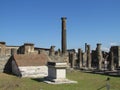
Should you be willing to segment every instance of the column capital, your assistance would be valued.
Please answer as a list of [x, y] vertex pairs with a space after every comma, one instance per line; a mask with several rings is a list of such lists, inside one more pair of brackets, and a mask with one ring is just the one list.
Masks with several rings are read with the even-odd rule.
[[66, 20], [68, 18], [64, 17], [61, 17], [61, 20]]
[[97, 43], [97, 46], [102, 45], [101, 43]]

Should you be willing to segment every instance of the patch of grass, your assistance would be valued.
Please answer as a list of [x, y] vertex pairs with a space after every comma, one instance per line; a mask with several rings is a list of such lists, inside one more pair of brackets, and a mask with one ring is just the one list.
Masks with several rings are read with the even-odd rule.
[[[67, 72], [67, 78], [73, 80], [78, 81], [78, 83], [76, 84], [67, 84], [55, 85], [47, 84], [43, 82], [42, 83], [42, 79], [38, 79], [24, 78], [19, 78], [15, 76], [9, 75], [2, 73], [0, 75], [0, 90], [99, 90], [97, 89], [102, 90], [106, 90], [106, 88], [101, 88], [102, 87], [106, 85], [106, 80], [108, 76], [101, 75], [95, 74], [85, 73], [78, 71], [74, 71], [72, 72]], [[120, 77], [110, 77], [110, 83], [111, 89], [109, 90], [120, 90]], [[100, 87], [101, 89], [99, 89]]]

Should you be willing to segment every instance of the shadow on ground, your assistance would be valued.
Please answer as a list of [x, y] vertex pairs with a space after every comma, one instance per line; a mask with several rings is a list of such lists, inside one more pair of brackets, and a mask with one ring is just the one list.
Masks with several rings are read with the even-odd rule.
[[43, 78], [32, 78], [30, 79], [38, 82], [44, 82], [46, 80]]

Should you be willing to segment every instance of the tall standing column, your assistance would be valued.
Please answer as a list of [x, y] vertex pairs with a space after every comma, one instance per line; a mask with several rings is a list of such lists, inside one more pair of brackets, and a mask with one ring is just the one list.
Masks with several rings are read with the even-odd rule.
[[82, 50], [80, 49], [78, 49], [78, 58], [79, 68], [82, 68], [83, 63], [82, 62]]
[[112, 72], [114, 69], [114, 55], [112, 50], [110, 53], [110, 62], [109, 65], [110, 63], [109, 68]]
[[68, 55], [70, 55], [70, 62], [71, 68], [74, 68], [75, 62], [75, 54], [76, 53], [72, 52]]
[[118, 61], [117, 64], [118, 62], [118, 67], [120, 67], [120, 46], [118, 46]]
[[102, 57], [101, 44], [99, 42], [97, 45], [97, 53], [98, 65], [98, 70], [101, 70], [102, 68], [102, 58], [104, 57]]
[[63, 17], [61, 18], [62, 22], [62, 42], [61, 40], [62, 44], [61, 46], [62, 50], [62, 52], [64, 55], [67, 49], [66, 36], [66, 19], [68, 18], [64, 17]]
[[87, 67], [90, 68], [91, 68], [91, 56], [90, 49], [90, 45], [87, 45]]

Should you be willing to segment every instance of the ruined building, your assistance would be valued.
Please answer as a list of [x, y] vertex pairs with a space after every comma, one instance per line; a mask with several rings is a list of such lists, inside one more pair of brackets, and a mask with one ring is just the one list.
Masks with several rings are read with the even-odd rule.
[[[9, 46], [4, 42], [0, 42], [0, 72], [11, 72], [18, 75], [18, 76], [22, 75], [23, 76], [28, 76], [28, 74], [35, 74], [30, 76], [38, 75], [39, 72], [45, 73], [43, 74], [47, 75], [47, 73], [45, 71], [48, 69], [45, 67], [48, 61], [63, 62], [67, 62], [68, 66], [68, 68], [87, 69], [92, 69], [101, 70], [105, 69], [106, 70], [114, 70], [120, 67], [120, 46], [113, 46], [110, 48], [110, 52], [106, 52], [101, 50], [101, 44], [99, 43], [97, 44], [96, 49], [97, 50], [91, 50], [91, 46], [86, 43], [85, 44], [85, 51], [80, 48], [79, 48], [77, 52], [76, 51], [75, 49], [67, 49], [67, 40], [66, 35], [67, 37], [66, 22], [67, 18], [66, 17], [62, 17], [61, 20], [61, 49], [55, 50], [55, 46], [51, 46], [50, 48], [43, 48], [35, 47], [33, 43], [24, 43], [23, 45], [19, 46]], [[32, 67], [31, 71], [27, 72]], [[36, 70], [37, 72], [35, 72]], [[40, 71], [41, 70], [43, 71]], [[30, 73], [31, 72], [33, 73]]]
[[111, 65], [112, 65], [116, 68], [119, 68], [120, 66], [120, 46], [112, 46], [110, 49], [110, 57], [111, 57], [109, 61]]

